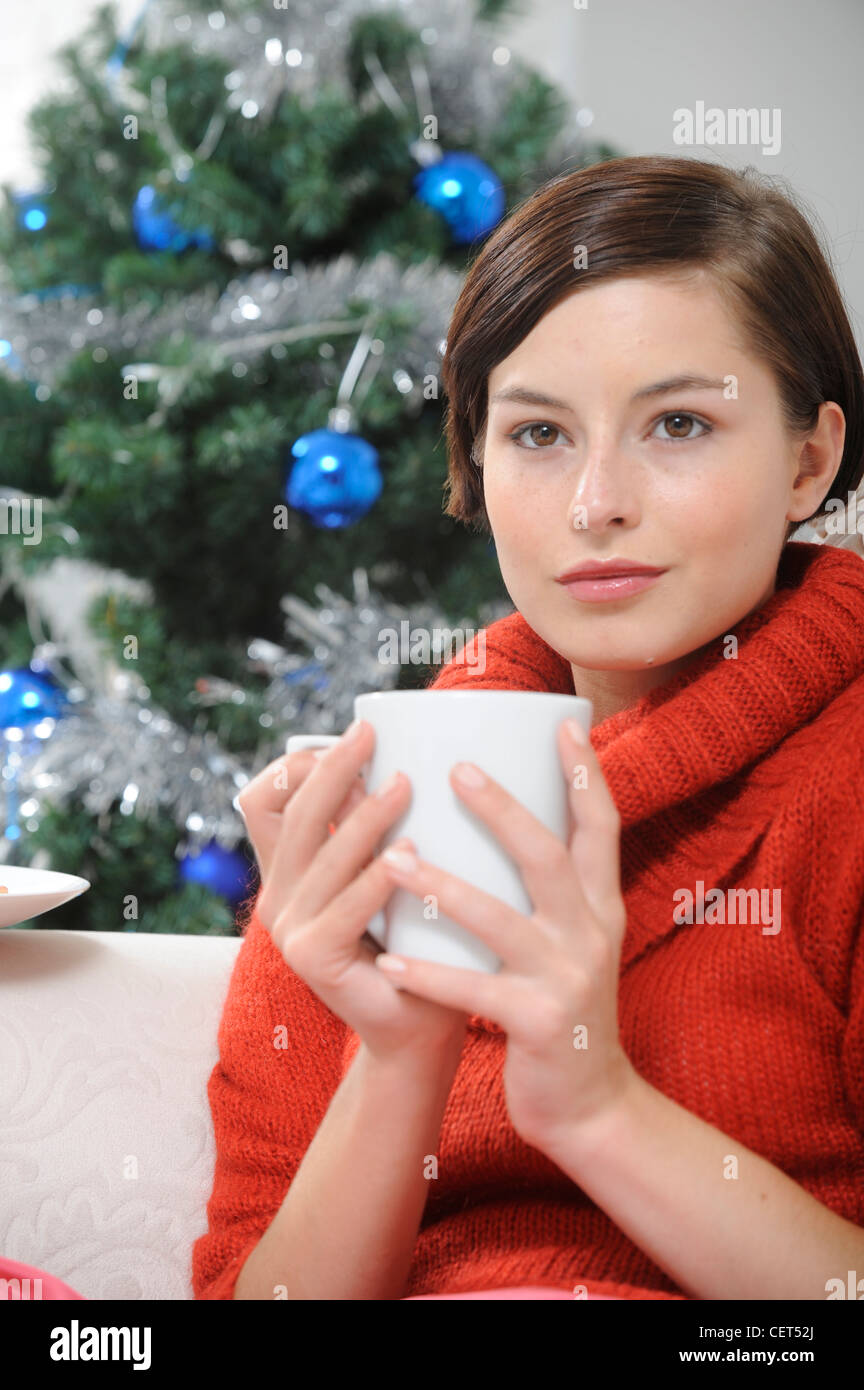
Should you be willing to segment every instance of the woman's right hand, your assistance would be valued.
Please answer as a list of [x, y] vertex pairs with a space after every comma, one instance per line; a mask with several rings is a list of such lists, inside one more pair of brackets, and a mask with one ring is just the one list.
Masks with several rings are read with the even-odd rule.
[[463, 1038], [469, 1015], [398, 989], [373, 965], [376, 952], [361, 939], [370, 920], [397, 887], [374, 852], [382, 839], [410, 804], [410, 780], [400, 771], [372, 796], [361, 783], [363, 766], [372, 756], [375, 732], [367, 721], [355, 722], [338, 741], [321, 752], [307, 749], [279, 758], [263, 769], [236, 797], [262, 876], [256, 913], [286, 961], [333, 1013], [342, 1018], [376, 1057], [427, 1054], [433, 1046], [448, 1050]]

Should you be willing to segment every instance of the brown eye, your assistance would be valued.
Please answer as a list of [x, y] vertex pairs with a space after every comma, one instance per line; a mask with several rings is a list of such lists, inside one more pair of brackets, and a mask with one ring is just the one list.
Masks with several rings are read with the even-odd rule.
[[549, 444], [551, 435], [554, 439], [554, 435], [559, 432], [549, 425], [545, 424], [538, 424], [530, 427], [529, 432], [529, 436], [535, 444]]
[[[548, 422], [535, 422], [521, 427], [512, 433], [508, 437], [524, 448], [534, 451], [538, 451], [556, 443], [555, 436], [563, 434], [560, 429]], [[526, 436], [531, 439], [531, 443], [524, 442]]]
[[[669, 412], [656, 421], [667, 429], [667, 440], [685, 441], [702, 437], [704, 435], [711, 432], [711, 427], [706, 424], [690, 413], [684, 412]], [[700, 431], [699, 435], [693, 432], [693, 425], [698, 425]], [[667, 426], [667, 422], [672, 422], [671, 426]]]

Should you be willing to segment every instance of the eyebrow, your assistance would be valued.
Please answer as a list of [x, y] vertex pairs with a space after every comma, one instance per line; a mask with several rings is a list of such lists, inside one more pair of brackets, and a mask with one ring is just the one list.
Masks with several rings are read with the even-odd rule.
[[[725, 389], [727, 384], [726, 380], [709, 378], [693, 373], [684, 373], [659, 381], [641, 388], [632, 395], [631, 402], [645, 398], [665, 394], [674, 390], [715, 389]], [[572, 407], [566, 402], [542, 392], [519, 386], [514, 386], [496, 391], [490, 399], [490, 404], [497, 402], [511, 402], [528, 405], [546, 405], [560, 410], [571, 411]]]

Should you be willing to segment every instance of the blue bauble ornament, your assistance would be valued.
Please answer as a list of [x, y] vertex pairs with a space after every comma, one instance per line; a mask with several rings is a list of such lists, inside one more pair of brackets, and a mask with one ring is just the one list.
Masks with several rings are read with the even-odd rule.
[[291, 506], [304, 512], [320, 527], [336, 528], [351, 524], [369, 511], [380, 495], [383, 484], [378, 465], [378, 452], [370, 443], [357, 434], [322, 428], [299, 437], [292, 446], [291, 452], [295, 460], [285, 491], [285, 498]]
[[244, 855], [238, 851], [225, 849], [215, 841], [211, 841], [197, 854], [190, 853], [179, 862], [179, 877], [185, 883], [198, 883], [226, 899], [232, 906], [236, 906], [248, 893], [251, 867]]
[[50, 215], [50, 197], [51, 189], [42, 189], [27, 193], [21, 192], [13, 195], [16, 206], [18, 225], [28, 232], [35, 233], [41, 232], [48, 223]]
[[24, 371], [24, 365], [14, 349], [10, 340], [0, 338], [0, 366], [11, 375], [22, 375]]
[[139, 247], [147, 251], [168, 251], [179, 253], [191, 247], [209, 251], [215, 249], [215, 243], [207, 230], [202, 228], [194, 232], [188, 232], [175, 221], [173, 214], [177, 209], [176, 203], [166, 206], [155, 189], [149, 185], [144, 185], [138, 191], [132, 209], [132, 221]]
[[440, 213], [450, 226], [454, 241], [461, 244], [472, 243], [476, 238], [485, 236], [501, 221], [505, 208], [505, 195], [500, 181], [492, 169], [470, 152], [445, 152], [440, 160], [425, 167], [416, 174], [413, 181], [415, 192], [420, 200]]
[[38, 675], [29, 668], [17, 668], [0, 672], [0, 729], [27, 728], [47, 718], [57, 719], [62, 717], [67, 700], [64, 692], [45, 678]]

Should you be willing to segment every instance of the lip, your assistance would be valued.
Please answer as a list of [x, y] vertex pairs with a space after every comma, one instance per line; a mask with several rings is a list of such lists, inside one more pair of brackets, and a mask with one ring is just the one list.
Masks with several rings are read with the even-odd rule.
[[653, 585], [666, 570], [642, 566], [634, 562], [613, 559], [603, 563], [589, 562], [557, 579], [572, 597], [578, 600], [590, 602], [606, 602], [623, 599], [639, 593]]
[[622, 599], [636, 594], [649, 587], [659, 579], [663, 571], [659, 571], [652, 573], [645, 572], [617, 575], [605, 579], [595, 576], [568, 582], [563, 586], [574, 599], [591, 602], [598, 602]]
[[658, 576], [664, 570], [619, 557], [611, 557], [604, 561], [587, 561], [556, 577], [558, 582], [565, 584], [578, 580], [598, 578], [605, 579], [612, 576], [640, 574]]

